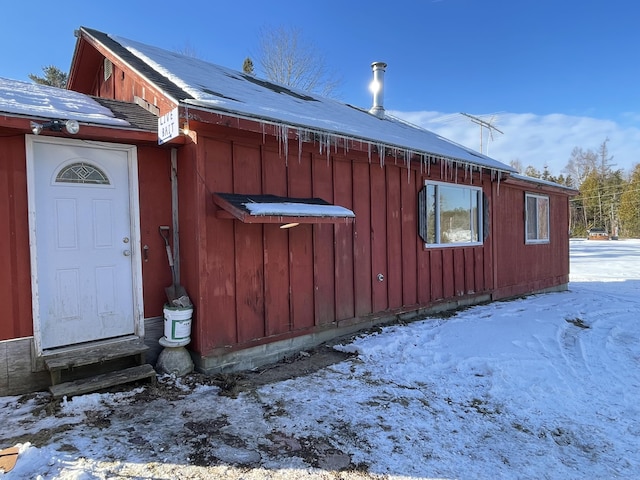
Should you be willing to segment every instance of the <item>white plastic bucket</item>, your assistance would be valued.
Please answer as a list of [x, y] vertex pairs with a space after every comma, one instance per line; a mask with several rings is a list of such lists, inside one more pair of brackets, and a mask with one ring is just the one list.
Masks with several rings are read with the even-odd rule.
[[164, 334], [168, 342], [177, 342], [185, 344], [189, 343], [190, 337], [193, 308], [191, 307], [172, 307], [168, 305], [165, 305], [163, 310], [164, 316]]

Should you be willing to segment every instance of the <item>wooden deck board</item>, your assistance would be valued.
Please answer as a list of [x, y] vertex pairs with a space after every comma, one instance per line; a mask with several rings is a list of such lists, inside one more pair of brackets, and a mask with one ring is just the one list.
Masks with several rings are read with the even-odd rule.
[[156, 373], [153, 367], [148, 364], [141, 365], [84, 379], [53, 385], [49, 389], [54, 398], [60, 398], [64, 396], [80, 395], [101, 390], [106, 388], [149, 378], [154, 384], [156, 379]]
[[[97, 347], [93, 347], [89, 350], [81, 350], [57, 354], [45, 357], [44, 360], [46, 368], [53, 373], [54, 371], [100, 363], [124, 357], [143, 354], [150, 348], [141, 341], [136, 339], [131, 341], [107, 344]], [[140, 363], [144, 363], [141, 357]]]

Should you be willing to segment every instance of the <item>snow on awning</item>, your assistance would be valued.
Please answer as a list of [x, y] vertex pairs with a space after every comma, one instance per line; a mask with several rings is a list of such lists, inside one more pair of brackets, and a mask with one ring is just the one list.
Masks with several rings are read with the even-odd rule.
[[354, 212], [344, 207], [331, 204], [320, 198], [295, 198], [270, 195], [234, 194], [226, 193], [213, 193], [213, 201], [224, 211], [217, 214], [222, 218], [234, 218], [246, 223], [277, 223], [281, 224], [298, 223], [352, 223], [355, 219]]

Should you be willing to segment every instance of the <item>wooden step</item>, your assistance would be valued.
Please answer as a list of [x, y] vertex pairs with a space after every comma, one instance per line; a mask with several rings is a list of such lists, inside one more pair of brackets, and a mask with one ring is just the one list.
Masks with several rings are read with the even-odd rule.
[[61, 382], [61, 372], [64, 370], [69, 370], [90, 365], [101, 364], [122, 358], [135, 356], [137, 365], [142, 365], [145, 361], [145, 352], [150, 349], [139, 339], [133, 339], [127, 341], [117, 342], [75, 350], [45, 356], [44, 361], [45, 367], [50, 371], [51, 379], [51, 384], [55, 385]]
[[104, 362], [128, 356], [139, 355], [145, 353], [149, 348], [140, 339], [135, 339], [123, 342], [109, 343], [98, 346], [93, 346], [89, 349], [82, 349], [46, 356], [44, 360], [47, 369], [51, 371], [71, 368]]
[[49, 389], [55, 399], [65, 396], [69, 397], [75, 395], [80, 395], [93, 392], [114, 386], [149, 378], [155, 386], [156, 378], [156, 371], [149, 363], [125, 369], [98, 375], [84, 379], [67, 382], [51, 386]]

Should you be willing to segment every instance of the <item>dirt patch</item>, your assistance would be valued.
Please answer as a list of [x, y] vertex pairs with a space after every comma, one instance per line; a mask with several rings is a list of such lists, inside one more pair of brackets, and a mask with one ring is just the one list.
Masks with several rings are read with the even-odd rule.
[[[196, 386], [203, 385], [215, 386], [219, 388], [219, 394], [234, 398], [240, 393], [253, 391], [257, 388], [268, 384], [308, 375], [328, 366], [345, 360], [355, 355], [335, 350], [330, 345], [324, 344], [313, 349], [307, 350], [285, 358], [279, 362], [252, 370], [222, 374], [206, 375], [195, 371], [180, 378], [178, 383], [170, 382], [158, 382], [157, 386], [145, 388], [135, 395], [134, 400], [138, 402], [148, 402], [160, 398], [168, 400], [179, 400], [189, 394]], [[136, 384], [128, 384], [105, 390], [110, 392], [129, 391]]]
[[258, 368], [254, 370], [225, 374], [219, 374], [208, 377], [197, 373], [192, 374], [193, 379], [197, 378], [196, 383], [214, 385], [220, 387], [220, 394], [233, 397], [242, 392], [250, 391], [265, 385], [314, 373], [330, 365], [341, 362], [353, 356], [353, 354], [338, 351], [327, 345], [322, 345], [316, 348], [298, 353], [284, 359], [277, 363]]
[[256, 370], [242, 373], [246, 379], [255, 386], [260, 386], [284, 380], [308, 375], [326, 367], [343, 361], [354, 356], [354, 354], [338, 351], [327, 345], [323, 345], [314, 349], [301, 352], [291, 357], [287, 357], [280, 362]]

